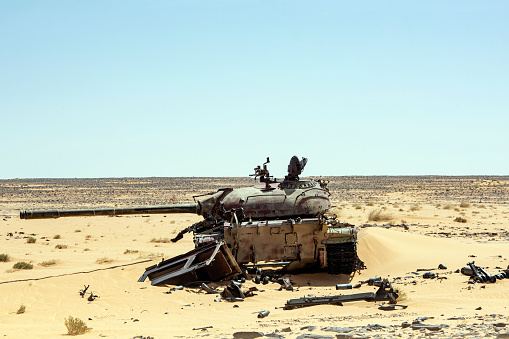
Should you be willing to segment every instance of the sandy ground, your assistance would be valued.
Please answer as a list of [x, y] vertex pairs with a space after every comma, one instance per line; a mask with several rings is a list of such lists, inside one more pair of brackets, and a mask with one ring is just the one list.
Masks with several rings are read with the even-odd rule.
[[[70, 316], [83, 320], [92, 330], [82, 336], [86, 338], [98, 337], [119, 338], [192, 338], [197, 337], [232, 338], [240, 332], [257, 332], [266, 336], [290, 338], [437, 337], [469, 336], [474, 337], [509, 337], [507, 299], [509, 288], [509, 278], [492, 283], [468, 284], [468, 277], [456, 272], [471, 260], [494, 275], [509, 265], [509, 178], [426, 178], [425, 183], [421, 177], [385, 180], [365, 178], [342, 178], [332, 184], [332, 199], [341, 220], [359, 226], [358, 253], [368, 268], [352, 277], [322, 273], [290, 275], [295, 291], [279, 290], [280, 284], [257, 285], [250, 281], [243, 284], [243, 289], [255, 286], [260, 290], [254, 296], [237, 303], [215, 302], [216, 296], [190, 288], [170, 292], [171, 286], [151, 286], [149, 281], [137, 282], [147, 266], [190, 250], [194, 247], [190, 233], [177, 243], [154, 243], [152, 239], [171, 238], [180, 230], [202, 219], [193, 214], [107, 217], [81, 217], [44, 220], [19, 220], [18, 212], [25, 208], [66, 208], [106, 206], [114, 196], [118, 205], [153, 204], [158, 199], [164, 204], [188, 202], [194, 193], [169, 189], [162, 184], [155, 185], [154, 194], [141, 188], [123, 191], [100, 182], [90, 186], [50, 181], [1, 180], [0, 254], [8, 254], [9, 261], [0, 263], [0, 335], [7, 338], [57, 338], [68, 333], [63, 320]], [[402, 294], [398, 302], [409, 307], [390, 311], [381, 310], [378, 303], [362, 301], [346, 303], [342, 306], [324, 305], [292, 310], [282, 309], [288, 299], [376, 291], [375, 287], [365, 285], [359, 289], [336, 291], [335, 284], [354, 283], [376, 276], [388, 278]], [[422, 324], [443, 325], [439, 331], [401, 326], [406, 322], [411, 323], [421, 317]], [[368, 214], [376, 209], [391, 215], [391, 221], [368, 221]], [[193, 192], [211, 191], [208, 180], [193, 180]], [[85, 285], [100, 298], [91, 301], [80, 297], [79, 292]], [[12, 265], [21, 261], [34, 264], [31, 270], [15, 270]], [[432, 269], [441, 279], [423, 279], [423, 268]], [[271, 311], [266, 318], [257, 318], [258, 311]], [[346, 179], [351, 188], [344, 190], [341, 185]], [[227, 187], [228, 178], [221, 178], [221, 186]], [[35, 243], [27, 243], [27, 236], [35, 237]], [[465, 223], [453, 221], [459, 217], [466, 219]], [[443, 263], [448, 269], [436, 269]], [[17, 313], [23, 304], [25, 313]], [[76, 192], [69, 195], [65, 188]]]

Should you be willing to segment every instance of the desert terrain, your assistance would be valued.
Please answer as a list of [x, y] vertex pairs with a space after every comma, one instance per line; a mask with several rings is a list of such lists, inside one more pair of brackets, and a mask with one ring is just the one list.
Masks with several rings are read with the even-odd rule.
[[[197, 288], [172, 289], [171, 285], [151, 286], [150, 281], [136, 282], [147, 267], [195, 248], [190, 233], [177, 243], [163, 241], [203, 218], [192, 214], [80, 217], [37, 220], [21, 220], [18, 212], [27, 210], [149, 206], [188, 203], [198, 196], [226, 187], [234, 188], [253, 185], [253, 178], [116, 178], [94, 179], [22, 179], [0, 180], [0, 259], [0, 317], [0, 336], [7, 338], [59, 338], [68, 334], [64, 321], [70, 316], [84, 321], [91, 330], [80, 336], [84, 338], [297, 338], [478, 337], [509, 338], [508, 278], [493, 282], [469, 284], [469, 277], [458, 271], [472, 261], [494, 275], [509, 267], [509, 176], [443, 177], [439, 176], [393, 177], [368, 177], [320, 177], [327, 181], [335, 211], [340, 220], [358, 226], [358, 255], [367, 268], [351, 276], [310, 273], [288, 275], [293, 284], [294, 291], [282, 290], [276, 281], [261, 285], [247, 279], [242, 288], [258, 287], [255, 295], [240, 302], [216, 301], [217, 295], [206, 293]], [[388, 279], [399, 292], [398, 305], [405, 305], [389, 311], [381, 309], [379, 303], [365, 301], [347, 302], [342, 305], [322, 305], [290, 310], [282, 309], [287, 300], [307, 296], [325, 296], [376, 291], [376, 287], [367, 285], [351, 290], [336, 290], [336, 284], [355, 284], [377, 276]], [[31, 269], [14, 269], [18, 262], [30, 263]], [[435, 278], [423, 278], [426, 272], [436, 273]], [[271, 311], [266, 317], [258, 318], [260, 311]], [[89, 285], [87, 294], [82, 298], [79, 292]], [[220, 288], [230, 282], [209, 284]], [[90, 291], [99, 297], [89, 302]]]

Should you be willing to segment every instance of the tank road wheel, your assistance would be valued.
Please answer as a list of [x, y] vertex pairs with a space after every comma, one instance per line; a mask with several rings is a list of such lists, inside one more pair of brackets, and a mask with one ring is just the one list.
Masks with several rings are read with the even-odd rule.
[[356, 246], [355, 242], [345, 242], [347, 243], [334, 244], [330, 244], [326, 245], [327, 257], [327, 270], [329, 274], [350, 274], [357, 270], [358, 263], [359, 259], [357, 255]]

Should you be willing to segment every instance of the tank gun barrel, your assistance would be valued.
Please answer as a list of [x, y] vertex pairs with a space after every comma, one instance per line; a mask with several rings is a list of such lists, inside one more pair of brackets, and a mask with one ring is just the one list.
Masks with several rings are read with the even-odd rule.
[[43, 219], [64, 217], [83, 216], [117, 215], [149, 214], [163, 214], [186, 213], [200, 214], [201, 210], [200, 206], [197, 202], [192, 204], [171, 205], [163, 206], [155, 206], [126, 208], [115, 208], [93, 209], [69, 210], [45, 210], [23, 211], [20, 212], [20, 219]]

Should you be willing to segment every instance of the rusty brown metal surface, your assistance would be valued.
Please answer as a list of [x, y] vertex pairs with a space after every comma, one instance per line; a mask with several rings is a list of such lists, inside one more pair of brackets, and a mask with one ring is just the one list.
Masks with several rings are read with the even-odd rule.
[[[166, 213], [194, 213], [202, 215], [204, 219], [182, 230], [172, 241], [177, 241], [189, 232], [193, 232], [196, 249], [181, 256], [163, 262], [154, 267], [149, 268], [142, 278], [147, 276], [156, 284], [167, 280], [178, 281], [177, 277], [203, 274], [209, 280], [219, 279], [237, 271], [238, 264], [290, 261], [289, 270], [305, 268], [310, 265], [321, 268], [327, 267], [330, 274], [350, 274], [359, 267], [356, 251], [356, 229], [350, 225], [342, 224], [334, 217], [329, 217], [324, 213], [331, 208], [330, 195], [326, 181], [303, 180], [299, 178], [307, 162], [306, 158], [299, 159], [293, 156], [288, 167], [288, 173], [282, 181], [273, 178], [266, 167], [270, 158], [261, 166], [256, 167], [254, 177], [260, 179], [260, 184], [249, 187], [220, 189], [216, 192], [194, 197], [195, 204], [127, 208], [70, 210], [28, 211], [20, 212], [20, 218], [27, 219], [81, 216]], [[201, 272], [200, 267], [220, 265], [218, 269], [227, 273], [219, 277], [211, 270]], [[202, 247], [224, 241], [222, 246], [215, 245], [208, 251]], [[199, 261], [199, 267], [194, 264], [195, 260]]]
[[185, 284], [195, 281], [217, 281], [227, 279], [240, 273], [240, 268], [234, 259], [224, 242], [220, 241], [211, 243], [201, 247], [196, 248], [189, 252], [161, 262], [154, 266], [148, 267], [138, 281], [143, 282], [148, 277], [153, 285], [164, 283], [173, 284]]

